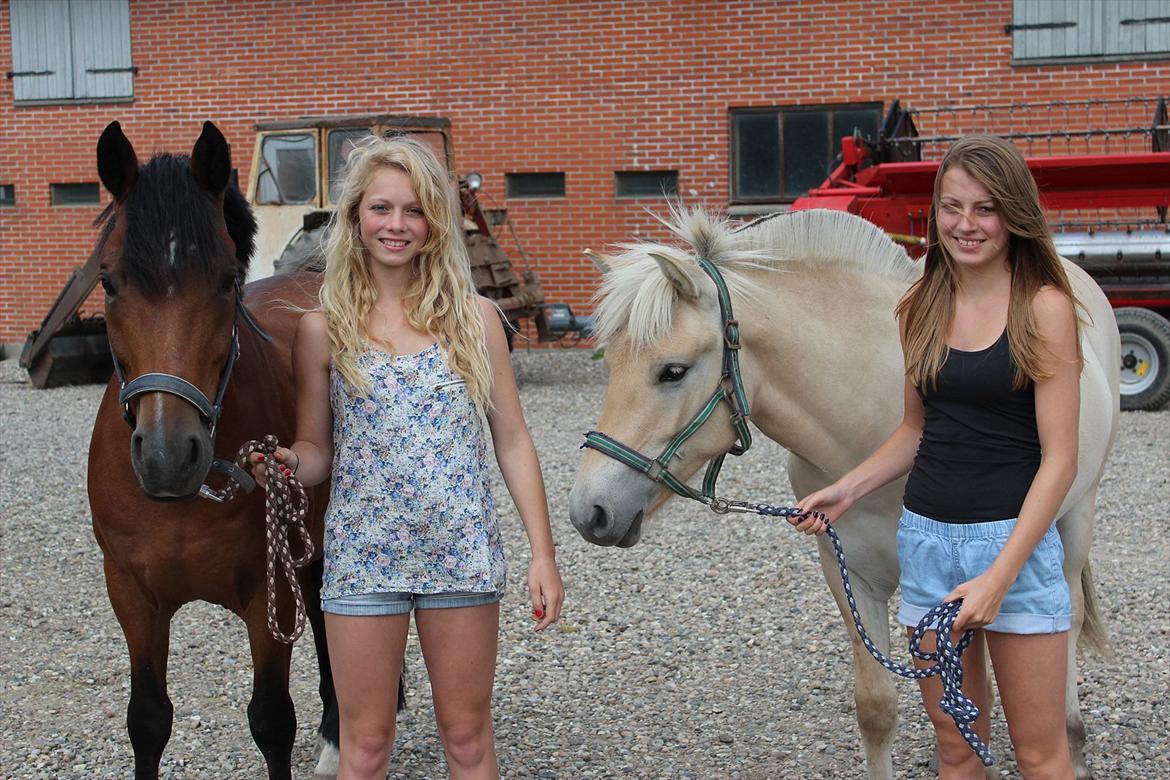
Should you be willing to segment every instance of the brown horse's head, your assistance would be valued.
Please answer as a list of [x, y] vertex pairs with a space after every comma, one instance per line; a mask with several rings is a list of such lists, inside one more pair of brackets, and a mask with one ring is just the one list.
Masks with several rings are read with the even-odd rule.
[[228, 143], [214, 125], [207, 121], [190, 157], [158, 155], [143, 167], [117, 121], [104, 130], [97, 147], [98, 174], [114, 201], [103, 215], [104, 229], [96, 251], [101, 254], [100, 281], [105, 292], [105, 314], [111, 348], [126, 385], [145, 375], [170, 376], [161, 383], [174, 389], [153, 389], [158, 383], [153, 376], [143, 381], [148, 389], [127, 399], [126, 416], [133, 430], [130, 456], [135, 473], [147, 495], [160, 499], [189, 497], [199, 490], [213, 458], [212, 440], [215, 417], [181, 396], [193, 389], [214, 404], [235, 347], [233, 340], [239, 293], [253, 247], [255, 224], [248, 206], [236, 188], [229, 185], [231, 167]]

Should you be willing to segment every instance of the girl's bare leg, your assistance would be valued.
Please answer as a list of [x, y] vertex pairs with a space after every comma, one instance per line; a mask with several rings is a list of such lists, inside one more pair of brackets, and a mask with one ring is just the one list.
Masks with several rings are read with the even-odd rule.
[[344, 616], [326, 613], [325, 618], [330, 656], [340, 715], [340, 760], [338, 777], [348, 780], [384, 780], [395, 733], [398, 688], [409, 624], [409, 614], [371, 617]]
[[499, 618], [499, 603], [482, 606], [416, 610], [416, 622], [421, 646], [430, 678], [438, 728], [444, 747], [451, 780], [487, 780], [498, 776], [491, 711], [491, 698], [495, 672]]

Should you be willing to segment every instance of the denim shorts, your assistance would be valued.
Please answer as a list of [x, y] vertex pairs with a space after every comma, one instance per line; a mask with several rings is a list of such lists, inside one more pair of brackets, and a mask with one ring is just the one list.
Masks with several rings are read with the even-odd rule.
[[493, 604], [502, 598], [502, 591], [482, 592], [452, 592], [427, 594], [404, 592], [389, 592], [358, 594], [329, 599], [322, 599], [322, 610], [327, 613], [345, 616], [389, 616], [407, 614], [416, 609], [434, 609], [472, 607]]
[[[929, 610], [938, 605], [958, 585], [986, 571], [999, 553], [1016, 523], [1016, 519], [966, 524], [942, 523], [904, 509], [897, 535], [897, 552], [901, 568], [900, 585], [902, 602], [896, 619], [906, 626], [915, 626]], [[1071, 606], [1068, 586], [1063, 573], [1064, 551], [1058, 532], [1053, 523], [1028, 559], [1004, 598], [997, 617], [985, 630], [1016, 634], [1042, 634], [1069, 631], [1071, 624]]]

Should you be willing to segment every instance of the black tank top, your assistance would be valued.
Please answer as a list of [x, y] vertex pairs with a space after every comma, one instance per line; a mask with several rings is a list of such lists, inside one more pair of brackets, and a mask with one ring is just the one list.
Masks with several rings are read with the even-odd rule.
[[1034, 387], [1030, 381], [1023, 390], [1013, 390], [1014, 367], [1005, 332], [991, 347], [974, 352], [950, 349], [938, 377], [937, 388], [919, 392], [925, 408], [923, 434], [905, 490], [904, 504], [908, 510], [942, 522], [967, 523], [1016, 518], [1040, 464], [1041, 451], [1035, 415]]

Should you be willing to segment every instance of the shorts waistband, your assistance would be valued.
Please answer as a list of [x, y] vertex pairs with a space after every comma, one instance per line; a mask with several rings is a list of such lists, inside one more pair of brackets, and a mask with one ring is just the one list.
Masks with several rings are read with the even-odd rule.
[[1018, 518], [970, 523], [949, 523], [938, 521], [916, 513], [903, 507], [901, 523], [908, 528], [955, 540], [1006, 536], [1013, 530]]

